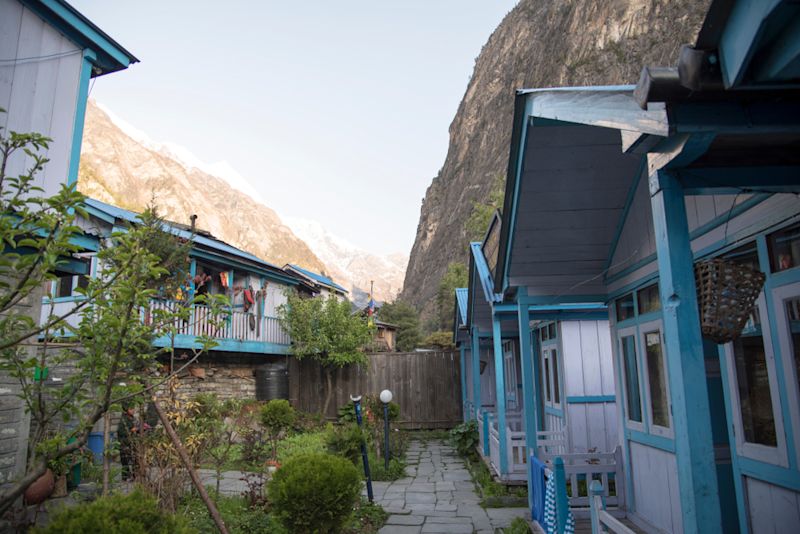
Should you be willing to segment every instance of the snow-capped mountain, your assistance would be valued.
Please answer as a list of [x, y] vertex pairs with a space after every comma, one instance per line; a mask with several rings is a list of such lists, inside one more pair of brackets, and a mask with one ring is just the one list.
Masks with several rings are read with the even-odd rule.
[[328, 274], [335, 280], [351, 291], [351, 299], [358, 305], [366, 303], [366, 295], [370, 289], [370, 281], [374, 282], [374, 296], [377, 301], [393, 301], [402, 289], [402, 282], [409, 256], [399, 253], [380, 255], [371, 253], [350, 243], [346, 240], [331, 233], [316, 221], [291, 217], [283, 217], [284, 221], [295, 234], [308, 244], [329, 270]]
[[82, 150], [79, 190], [90, 196], [128, 209], [141, 211], [153, 198], [169, 219], [187, 223], [191, 214], [199, 214], [198, 225], [221, 239], [280, 266], [286, 263], [295, 263], [316, 272], [324, 272], [351, 291], [351, 299], [358, 305], [365, 303], [370, 280], [375, 280], [375, 298], [382, 301], [394, 299], [402, 284], [408, 257], [401, 254], [382, 256], [369, 253], [328, 232], [318, 222], [293, 220], [291, 227], [266, 205], [258, 191], [229, 162], [206, 163], [180, 144], [155, 142], [148, 135], [95, 102], [90, 101], [87, 111]]

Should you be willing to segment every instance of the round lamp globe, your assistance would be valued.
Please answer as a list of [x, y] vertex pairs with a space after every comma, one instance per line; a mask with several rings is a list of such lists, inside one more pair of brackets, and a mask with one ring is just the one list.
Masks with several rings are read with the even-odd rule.
[[393, 396], [391, 392], [387, 388], [380, 393], [380, 399], [382, 403], [387, 404], [392, 400]]

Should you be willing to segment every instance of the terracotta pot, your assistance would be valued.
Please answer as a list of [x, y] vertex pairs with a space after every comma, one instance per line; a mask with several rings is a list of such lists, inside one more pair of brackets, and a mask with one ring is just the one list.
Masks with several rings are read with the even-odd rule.
[[68, 495], [67, 486], [67, 479], [66, 475], [61, 475], [55, 479], [54, 489], [50, 497], [64, 497]]
[[28, 505], [40, 504], [50, 496], [53, 492], [55, 484], [55, 478], [53, 472], [49, 469], [27, 488], [23, 495], [24, 502]]

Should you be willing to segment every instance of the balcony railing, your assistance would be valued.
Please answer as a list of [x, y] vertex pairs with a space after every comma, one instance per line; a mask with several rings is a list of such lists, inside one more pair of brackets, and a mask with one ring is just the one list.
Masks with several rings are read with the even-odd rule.
[[[219, 316], [214, 317], [209, 306], [194, 304], [189, 321], [178, 320], [175, 325], [175, 331], [177, 335], [200, 336], [206, 336], [216, 339], [270, 343], [282, 345], [287, 345], [291, 342], [288, 334], [283, 330], [278, 319], [274, 317], [259, 317], [253, 313], [235, 310], [222, 312]], [[150, 309], [151, 313], [157, 309], [171, 310], [178, 305], [175, 301], [161, 300], [152, 300]]]
[[506, 418], [506, 428], [505, 437], [508, 473], [502, 474], [500, 470], [500, 434], [496, 417], [492, 413], [488, 413], [484, 416], [488, 421], [488, 436], [484, 435], [482, 420], [478, 422], [481, 442], [488, 437], [489, 451], [488, 461], [491, 468], [502, 480], [526, 480], [527, 474], [527, 459], [525, 437], [522, 420], [523, 416], [521, 412], [508, 412]]
[[[182, 337], [206, 336], [219, 340], [269, 343], [279, 345], [290, 345], [289, 335], [284, 331], [276, 317], [259, 317], [255, 314], [237, 310], [225, 310], [215, 319], [209, 307], [202, 305], [194, 305], [187, 320], [177, 318], [172, 326], [175, 334]], [[78, 304], [78, 299], [60, 299], [51, 303], [46, 301], [41, 308], [41, 325], [46, 322], [51, 313], [58, 316], [65, 314]], [[172, 300], [154, 299], [148, 309], [141, 310], [142, 321], [151, 323], [158, 314], [158, 310], [169, 312], [177, 309], [180, 303]], [[68, 318], [66, 322], [76, 328], [80, 321], [80, 311]], [[69, 335], [65, 331], [57, 335]]]

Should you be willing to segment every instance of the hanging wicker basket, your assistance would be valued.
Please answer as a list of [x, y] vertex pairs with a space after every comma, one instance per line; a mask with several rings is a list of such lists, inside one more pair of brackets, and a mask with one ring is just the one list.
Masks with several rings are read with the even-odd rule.
[[763, 286], [765, 279], [764, 273], [732, 262], [720, 259], [713, 259], [695, 263], [695, 277], [697, 289], [702, 333], [719, 344], [727, 343], [739, 337], [749, 318], [756, 300]]

